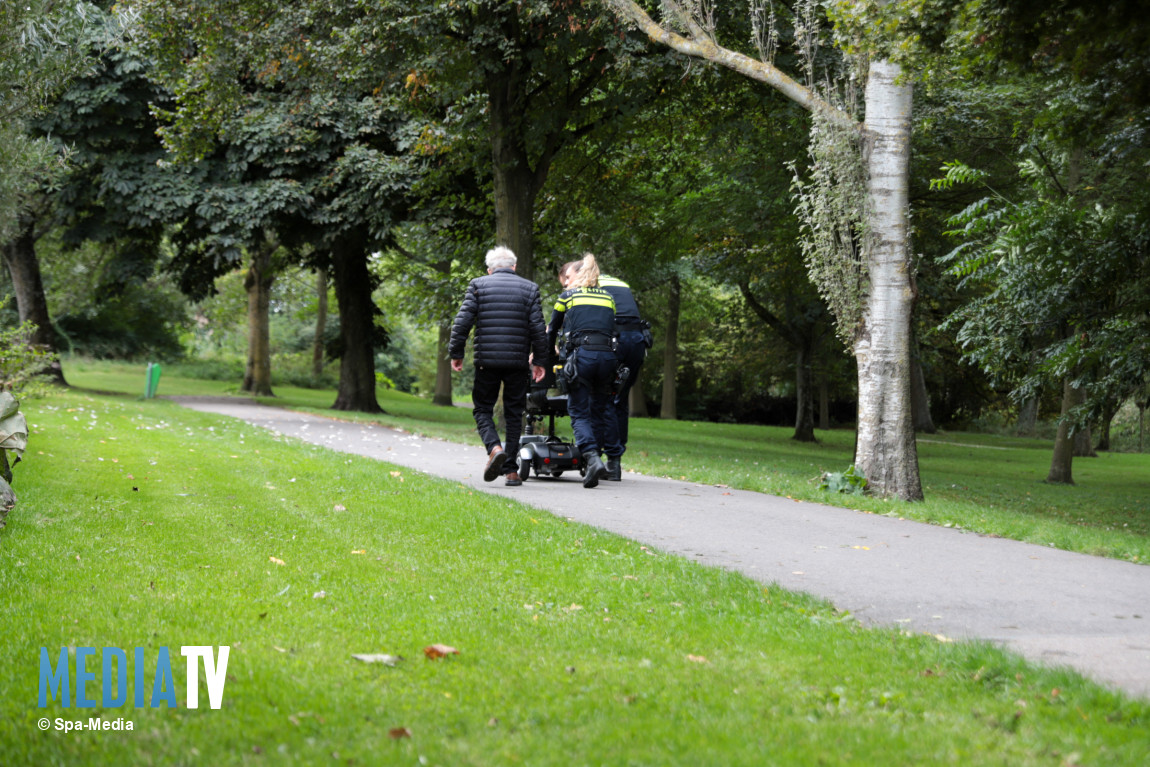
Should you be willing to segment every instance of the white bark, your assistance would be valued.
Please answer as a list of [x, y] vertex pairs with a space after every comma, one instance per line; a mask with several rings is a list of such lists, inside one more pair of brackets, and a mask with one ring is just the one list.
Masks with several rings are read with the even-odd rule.
[[922, 499], [913, 426], [910, 381], [911, 351], [911, 313], [914, 296], [909, 251], [908, 188], [912, 86], [897, 82], [902, 70], [897, 64], [883, 61], [871, 63], [865, 95], [866, 118], [864, 128], [869, 200], [868, 253], [869, 290], [864, 310], [863, 329], [853, 348], [858, 365], [858, 434], [855, 465], [868, 479], [875, 492], [908, 500]]
[[[859, 389], [858, 437], [854, 464], [866, 475], [874, 492], [913, 501], [922, 498], [913, 425], [910, 382], [911, 307], [914, 299], [908, 236], [908, 190], [912, 86], [896, 82], [901, 68], [886, 61], [871, 64], [866, 94], [866, 120], [863, 127], [869, 176], [868, 193], [871, 210], [868, 256], [869, 291], [863, 317], [863, 328], [854, 350], [858, 363]], [[631, 21], [650, 39], [682, 53], [723, 65], [773, 88], [810, 111], [825, 115], [837, 125], [858, 128], [852, 117], [768, 63], [719, 46], [707, 33], [684, 17], [691, 37], [685, 37], [657, 22], [632, 0], [603, 0], [619, 17]]]

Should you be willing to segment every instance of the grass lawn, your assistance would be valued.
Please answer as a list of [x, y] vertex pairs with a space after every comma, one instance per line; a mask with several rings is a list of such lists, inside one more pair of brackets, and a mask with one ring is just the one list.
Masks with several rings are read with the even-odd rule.
[[[625, 468], [639, 472], [792, 497], [973, 530], [977, 532], [1140, 563], [1150, 563], [1150, 454], [1102, 454], [1097, 458], [1078, 458], [1074, 463], [1075, 486], [1048, 485], [1043, 481], [1049, 470], [1052, 445], [1047, 441], [964, 433], [945, 433], [921, 437], [918, 449], [926, 502], [912, 503], [829, 494], [816, 488], [823, 471], [844, 471], [852, 460], [854, 433], [848, 430], [818, 431], [819, 444], [793, 443], [790, 428], [633, 418]], [[381, 391], [378, 399], [389, 415], [337, 414], [340, 418], [378, 422], [434, 437], [474, 444], [477, 439], [469, 409], [434, 407], [428, 401], [397, 392]], [[141, 395], [145, 366], [74, 362], [65, 367], [70, 383], [87, 388]], [[276, 386], [277, 397], [265, 402], [330, 416], [335, 392]], [[234, 393], [237, 384], [166, 376], [160, 382], [160, 395]], [[570, 434], [569, 420], [560, 419], [559, 431]]]
[[[73, 391], [23, 403], [32, 425], [30, 449], [15, 471], [19, 501], [0, 536], [0, 765], [426, 764], [431, 765], [811, 765], [815, 764], [1138, 765], [1150, 764], [1150, 702], [1129, 699], [1067, 672], [1042, 669], [985, 645], [863, 628], [825, 604], [677, 557], [653, 555], [631, 541], [406, 469], [281, 438], [225, 417], [188, 411], [172, 403]], [[126, 707], [101, 707], [102, 668], [86, 688], [95, 708], [37, 707], [40, 649], [102, 647], [143, 648], [148, 662], [170, 647], [177, 707], [142, 708]], [[743, 434], [745, 456], [790, 446], [750, 427], [680, 426], [681, 463], [664, 462], [663, 472], [714, 471], [707, 446]], [[202, 673], [198, 709], [187, 709], [182, 645], [231, 646], [222, 710], [211, 710]], [[132, 732], [40, 732], [39, 718], [132, 720]], [[672, 424], [644, 423], [640, 441], [652, 468], [671, 455], [646, 446]], [[394, 667], [357, 662], [352, 653], [385, 653], [404, 657]], [[401, 418], [423, 405], [388, 394], [384, 404]], [[465, 428], [467, 411], [426, 426], [446, 432]], [[459, 654], [428, 661], [423, 649], [438, 642], [458, 648]], [[837, 467], [841, 446], [827, 444], [812, 451]], [[293, 404], [319, 406], [319, 396], [282, 391]], [[963, 465], [961, 447], [938, 458]], [[69, 372], [74, 383], [110, 388]], [[781, 460], [765, 452], [761, 463], [777, 468]], [[163, 394], [184, 384], [162, 380]]]

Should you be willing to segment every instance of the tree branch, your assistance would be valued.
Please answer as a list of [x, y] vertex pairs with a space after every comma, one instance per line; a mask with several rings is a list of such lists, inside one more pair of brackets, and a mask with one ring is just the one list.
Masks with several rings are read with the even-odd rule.
[[720, 46], [705, 36], [686, 38], [654, 21], [634, 0], [603, 0], [620, 18], [633, 22], [649, 39], [686, 55], [706, 60], [724, 66], [748, 77], [766, 84], [809, 111], [818, 113], [825, 116], [838, 126], [857, 129], [861, 127], [857, 121], [784, 73], [772, 64], [745, 55]]

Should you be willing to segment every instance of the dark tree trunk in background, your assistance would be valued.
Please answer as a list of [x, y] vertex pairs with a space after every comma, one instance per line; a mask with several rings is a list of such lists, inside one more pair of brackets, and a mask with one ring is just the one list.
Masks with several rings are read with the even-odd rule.
[[[33, 345], [55, 353], [60, 351], [50, 317], [40, 269], [35, 248], [36, 239], [35, 230], [37, 219], [31, 215], [23, 213], [19, 216], [17, 233], [14, 239], [2, 247], [3, 258], [9, 273], [16, 299], [17, 310], [20, 323], [31, 321], [35, 328], [29, 341]], [[45, 372], [54, 382], [63, 386], [66, 382], [59, 362], [55, 360]]]
[[497, 243], [510, 248], [517, 256], [517, 274], [534, 281], [533, 227], [536, 196], [546, 177], [550, 156], [539, 159], [538, 169], [532, 169], [527, 150], [523, 109], [527, 100], [526, 87], [529, 68], [528, 62], [512, 57], [505, 60], [500, 71], [488, 74], [487, 81], [493, 167], [494, 199]]
[[313, 345], [312, 374], [313, 382], [318, 382], [322, 376], [325, 358], [325, 347], [324, 340], [326, 333], [326, 328], [328, 309], [328, 282], [326, 269], [321, 268], [316, 271], [317, 312]]
[[270, 293], [276, 277], [272, 264], [272, 258], [275, 248], [273, 244], [265, 243], [255, 250], [244, 281], [248, 299], [248, 346], [244, 377], [239, 390], [257, 396], [274, 396], [271, 385], [270, 325], [269, 320]]
[[649, 414], [645, 395], [642, 384], [642, 369], [641, 367], [636, 375], [634, 384], [629, 394], [629, 413], [631, 418], [642, 417], [648, 417]]
[[338, 393], [332, 409], [376, 413], [384, 412], [377, 401], [373, 343], [374, 307], [372, 299], [372, 283], [367, 266], [366, 246], [362, 239], [350, 236], [337, 243], [332, 253], [333, 275], [340, 318], [342, 352]]
[[440, 325], [436, 349], [436, 374], [435, 391], [432, 404], [443, 406], [453, 406], [452, 387], [452, 371], [450, 365], [449, 350], [451, 327], [447, 325]]
[[[1068, 422], [1063, 421], [1058, 428], [1054, 446], [1050, 471], [1046, 479], [1047, 483], [1064, 484], [1074, 484], [1072, 476], [1073, 442]], [[1079, 390], [1072, 388], [1069, 378], [1064, 381], [1061, 414], [1065, 418], [1073, 406], [1079, 403]]]
[[1091, 426], [1087, 425], [1075, 432], [1073, 436], [1073, 453], [1075, 457], [1098, 457], [1096, 452], [1093, 447], [1092, 432]]
[[814, 391], [811, 368], [811, 358], [813, 354], [813, 344], [809, 336], [803, 336], [796, 346], [796, 409], [795, 430], [791, 439], [801, 442], [816, 442], [814, 431]]
[[662, 395], [660, 419], [677, 420], [677, 391], [676, 380], [678, 365], [678, 329], [680, 316], [681, 286], [677, 276], [672, 276], [669, 284], [668, 311], [665, 339]]
[[1036, 437], [1036, 431], [1038, 408], [1038, 397], [1034, 396], [1024, 401], [1021, 406], [1016, 426], [1015, 435], [1022, 437]]
[[929, 410], [929, 399], [921, 364], [916, 351], [911, 360], [911, 396], [912, 414], [915, 432], [933, 434], [937, 432]]
[[1121, 407], [1122, 403], [1120, 400], [1117, 404], [1111, 402], [1105, 405], [1099, 427], [1099, 439], [1095, 450], [1104, 451], [1110, 451], [1110, 438], [1111, 426], [1117, 410]]
[[830, 430], [829, 401], [829, 388], [825, 377], [820, 379], [818, 387], [819, 409], [819, 421], [818, 428], [822, 430]]

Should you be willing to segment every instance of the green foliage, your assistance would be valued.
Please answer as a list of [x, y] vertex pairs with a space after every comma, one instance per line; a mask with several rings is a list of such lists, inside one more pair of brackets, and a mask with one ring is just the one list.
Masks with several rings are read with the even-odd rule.
[[[55, 354], [30, 343], [30, 339], [36, 327], [30, 322], [26, 322], [17, 326], [0, 328], [0, 392], [10, 392], [21, 398], [41, 396], [49, 389], [51, 376], [44, 372], [54, 363], [59, 363]], [[7, 298], [0, 301], [0, 307], [7, 303]]]
[[852, 495], [866, 495], [868, 480], [862, 473], [857, 471], [853, 463], [845, 472], [826, 472], [821, 476], [818, 488], [831, 493], [840, 493]]

